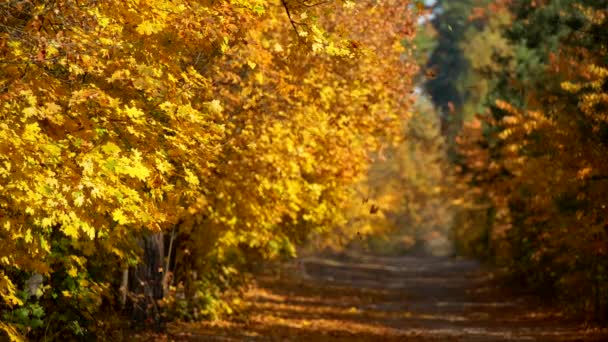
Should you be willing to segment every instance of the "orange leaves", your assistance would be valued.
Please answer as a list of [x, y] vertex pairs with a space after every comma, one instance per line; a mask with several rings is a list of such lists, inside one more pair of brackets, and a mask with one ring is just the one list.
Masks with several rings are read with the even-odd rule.
[[[606, 276], [604, 259], [608, 237], [606, 214], [608, 184], [607, 180], [608, 170], [605, 131], [608, 124], [608, 95], [606, 89], [608, 72], [604, 65], [606, 60], [606, 44], [599, 38], [605, 30], [606, 9], [600, 8], [551, 4], [533, 10], [542, 14], [559, 10], [560, 15], [568, 17], [566, 9], [575, 13], [582, 27], [571, 31], [563, 26], [563, 36], [553, 37], [560, 45], [557, 52], [544, 51], [538, 46], [530, 54], [546, 57], [548, 65], [540, 64], [534, 69], [524, 65], [529, 60], [518, 62], [517, 68], [524, 67], [537, 74], [516, 87], [526, 92], [521, 96], [502, 90], [497, 93], [512, 95], [514, 100], [496, 101], [493, 112], [494, 119], [487, 120], [481, 129], [473, 129], [467, 126], [459, 140], [470, 184], [484, 189], [479, 200], [490, 198], [493, 206], [501, 215], [490, 229], [492, 234], [498, 225], [506, 224], [510, 229], [495, 242], [509, 245], [510, 255], [505, 255], [507, 261], [531, 281], [539, 281], [535, 276], [529, 276], [530, 271], [552, 272], [550, 276], [541, 277], [544, 288], [548, 284], [567, 296], [577, 293], [576, 300], [592, 300], [586, 295], [592, 291], [607, 291], [604, 285], [597, 286], [592, 282]], [[587, 279], [581, 277], [574, 286], [571, 280], [571, 272], [585, 273]], [[505, 72], [502, 82], [516, 84], [517, 80]], [[523, 38], [511, 37], [514, 42], [529, 47]], [[536, 28], [543, 30], [542, 22], [536, 22]], [[512, 27], [523, 24], [521, 20]]]

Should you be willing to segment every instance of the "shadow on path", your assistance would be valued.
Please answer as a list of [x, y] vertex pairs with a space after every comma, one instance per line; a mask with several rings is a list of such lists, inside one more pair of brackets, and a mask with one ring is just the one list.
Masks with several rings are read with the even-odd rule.
[[292, 264], [290, 275], [276, 276], [265, 275], [259, 277], [257, 286], [247, 292], [246, 320], [179, 324], [171, 327], [171, 340], [204, 341], [604, 341], [608, 341], [606, 332], [585, 329], [581, 324], [567, 319], [554, 308], [538, 307], [528, 300], [507, 295], [496, 287], [496, 281], [474, 261], [445, 258], [413, 257], [381, 257], [350, 254], [326, 258], [311, 257], [302, 259]]

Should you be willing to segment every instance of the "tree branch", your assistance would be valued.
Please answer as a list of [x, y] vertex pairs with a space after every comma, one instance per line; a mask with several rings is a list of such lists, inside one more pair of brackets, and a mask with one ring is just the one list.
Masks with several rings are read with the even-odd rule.
[[299, 32], [296, 25], [297, 24], [293, 19], [292, 17], [288, 6], [286, 0], [281, 0], [281, 2], [285, 10], [289, 20], [294, 30], [298, 36], [299, 38]]

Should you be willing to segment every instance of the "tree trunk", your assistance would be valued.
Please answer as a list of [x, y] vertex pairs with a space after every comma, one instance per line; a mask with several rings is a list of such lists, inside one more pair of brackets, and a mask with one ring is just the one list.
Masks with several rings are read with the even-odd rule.
[[157, 301], [163, 298], [163, 278], [164, 274], [163, 270], [164, 252], [164, 237], [162, 233], [157, 233], [143, 238], [140, 244], [144, 252], [142, 263], [130, 269], [128, 283], [131, 312], [132, 319], [137, 322], [149, 324], [152, 323], [160, 324], [160, 312], [157, 303]]

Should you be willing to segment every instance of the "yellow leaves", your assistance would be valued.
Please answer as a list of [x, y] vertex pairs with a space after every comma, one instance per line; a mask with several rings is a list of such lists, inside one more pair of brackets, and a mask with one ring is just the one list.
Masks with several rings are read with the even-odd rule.
[[166, 159], [157, 157], [155, 160], [155, 164], [157, 169], [162, 173], [160, 174], [166, 174], [170, 173], [173, 169], [173, 167]]
[[582, 85], [573, 83], [568, 81], [566, 81], [561, 83], [561, 88], [567, 91], [572, 93], [576, 93], [579, 92], [582, 87]]
[[355, 8], [356, 6], [356, 5], [355, 1], [353, 1], [347, 0], [343, 2], [344, 9], [345, 8], [351, 10]]
[[28, 108], [24, 108], [23, 111], [24, 119], [28, 119], [34, 117], [38, 115], [38, 111], [37, 108], [33, 107], [26, 107]]
[[194, 123], [199, 123], [203, 122], [203, 117], [201, 113], [197, 110], [193, 108], [190, 104], [186, 104], [186, 105], [177, 106], [176, 117], [181, 119], [185, 119]]
[[[16, 236], [32, 245], [15, 253], [15, 260], [27, 259], [36, 248], [43, 260], [53, 244], [46, 232], [55, 229], [65, 234], [76, 252], [96, 256], [92, 246], [98, 243], [111, 245], [119, 259], [133, 257], [127, 243], [137, 234], [160, 230], [188, 215], [208, 215], [208, 222], [219, 238], [204, 236], [213, 244], [224, 235], [247, 228], [259, 247], [270, 241], [286, 218], [299, 221], [305, 214], [311, 227], [337, 221], [340, 194], [360, 169], [354, 165], [365, 163], [365, 145], [359, 142], [374, 134], [385, 137], [389, 131], [379, 113], [401, 112], [403, 106], [382, 84], [389, 84], [400, 94], [399, 80], [408, 76], [367, 59], [343, 63], [332, 56], [350, 56], [349, 41], [341, 38], [342, 32], [325, 32], [322, 20], [310, 25], [307, 41], [319, 55], [312, 59], [308, 45], [296, 46], [292, 32], [284, 30], [285, 20], [282, 9], [257, 0], [237, 0], [233, 3], [212, 2], [156, 1], [98, 2], [84, 9], [66, 2], [64, 15], [41, 19], [71, 28], [63, 32], [41, 29], [38, 35], [48, 43], [45, 68], [34, 68], [25, 75], [9, 70], [0, 76], [0, 85], [16, 82], [22, 91], [0, 105], [0, 186], [13, 213], [10, 220], [2, 221], [11, 237]], [[317, 20], [318, 13], [313, 9], [293, 14], [307, 23]], [[9, 41], [8, 55], [23, 54], [25, 43]], [[237, 233], [225, 245], [248, 242]], [[389, 66], [399, 59], [386, 56], [381, 60]], [[69, 276], [77, 277], [78, 267], [67, 268]], [[88, 25], [69, 22], [68, 18], [78, 18]], [[346, 14], [335, 23], [352, 19]], [[64, 294], [78, 297], [77, 292]]]
[[50, 217], [43, 217], [40, 221], [39, 226], [43, 228], [49, 228], [53, 226], [56, 223], [54, 219]]
[[407, 51], [403, 43], [399, 40], [395, 40], [393, 43], [392, 48], [394, 52], [401, 54]]
[[200, 185], [200, 182], [197, 176], [190, 170], [186, 168], [184, 170], [186, 176], [184, 178], [189, 185], [196, 187]]
[[156, 22], [147, 20], [145, 20], [137, 26], [136, 30], [139, 34], [144, 35], [151, 35], [157, 33], [161, 31], [165, 28], [165, 24], [163, 23]]
[[[608, 78], [608, 68], [594, 64], [590, 64], [588, 67], [588, 71], [597, 78], [603, 79]], [[596, 91], [600, 89], [596, 87]]]
[[307, 38], [311, 43], [312, 52], [316, 54], [321, 54], [325, 53], [329, 56], [340, 57], [355, 57], [349, 47], [352, 43], [346, 39], [339, 39], [335, 37], [331, 37], [321, 28], [315, 24], [310, 25], [310, 33], [301, 30], [300, 35]]
[[110, 18], [106, 17], [100, 17], [102, 18], [98, 18], [98, 24], [101, 26], [99, 27], [106, 28], [110, 23]]
[[608, 122], [608, 114], [603, 109], [608, 103], [608, 92], [605, 92], [604, 85], [608, 80], [608, 68], [603, 67], [593, 64], [585, 65], [586, 76], [587, 80], [583, 82], [579, 81], [578, 82], [568, 81], [561, 83], [562, 89], [576, 95], [578, 100], [578, 107], [591, 121], [595, 123], [594, 131], [599, 130], [598, 123], [602, 123]]
[[11, 307], [15, 305], [22, 305], [23, 303], [16, 295], [16, 289], [14, 285], [10, 279], [7, 275], [6, 276], [3, 270], [0, 273], [0, 298], [3, 300], [5, 304]]
[[290, 138], [286, 137], [284, 141], [285, 142], [283, 142], [287, 152], [289, 153], [293, 153], [295, 149], [294, 142]]
[[0, 177], [5, 177], [3, 178], [9, 177], [12, 166], [13, 165], [9, 162], [11, 161], [4, 161], [0, 167]]
[[171, 113], [175, 111], [176, 105], [170, 102], [166, 101], [159, 105], [159, 107], [160, 109], [168, 113]]
[[260, 71], [255, 74], [255, 80], [261, 85], [265, 83], [265, 78], [263, 72]]
[[86, 71], [78, 65], [73, 63], [72, 63], [68, 65], [68, 69], [71, 74], [76, 75], [83, 75]]
[[53, 123], [57, 125], [62, 125], [65, 121], [65, 119], [61, 113], [62, 107], [53, 102], [46, 102], [44, 107], [40, 111], [41, 117], [47, 119]]
[[50, 144], [45, 144], [41, 145], [42, 150], [46, 152], [47, 156], [52, 160], [61, 157], [62, 149], [60, 145], [49, 143]]
[[26, 229], [25, 235], [23, 240], [27, 243], [31, 243], [33, 239], [31, 231], [31, 229]]
[[72, 92], [69, 102], [70, 102], [70, 105], [73, 105], [82, 103], [99, 98], [101, 93], [98, 89], [92, 88], [84, 88], [86, 89], [82, 89], [75, 91]]
[[335, 99], [335, 92], [333, 88], [334, 87], [324, 86], [320, 91], [320, 97], [324, 104], [326, 109], [329, 109], [332, 101]]
[[324, 45], [320, 42], [314, 42], [312, 45], [312, 51], [316, 53], [319, 53], [323, 51], [324, 49]]
[[130, 221], [121, 209], [115, 209], [112, 213], [112, 217], [114, 221], [121, 225], [124, 225], [129, 223]]
[[76, 207], [80, 207], [84, 204], [85, 200], [85, 197], [82, 191], [77, 191], [72, 194], [73, 198], [73, 202]]
[[112, 142], [107, 142], [109, 143], [104, 144], [101, 148], [104, 153], [111, 156], [117, 156], [121, 151], [121, 150], [117, 145]]
[[330, 41], [327, 45], [325, 49], [328, 55], [332, 56], [341, 57], [354, 57], [354, 56], [347, 46], [348, 46], [347, 43], [345, 40], [341, 41], [339, 45], [338, 45], [332, 41]]
[[61, 231], [69, 237], [76, 239], [80, 237], [82, 233], [91, 240], [95, 237], [95, 232], [94, 228], [90, 226], [87, 222], [82, 221], [74, 211], [68, 211], [70, 212], [65, 212], [58, 215], [58, 220], [61, 224]]
[[26, 124], [25, 127], [24, 131], [22, 135], [22, 139], [26, 141], [35, 142], [42, 140], [40, 126], [36, 123], [29, 123], [31, 124]]
[[124, 112], [126, 116], [134, 121], [134, 122], [138, 123], [142, 123], [145, 121], [141, 119], [145, 116], [144, 112], [137, 108], [138, 107], [132, 106], [134, 107], [125, 107]]
[[186, 82], [190, 84], [198, 87], [205, 88], [208, 86], [208, 80], [199, 73], [196, 69], [191, 66], [189, 66], [186, 70], [186, 72], [181, 72], [180, 75], [184, 80]]
[[310, 30], [312, 34], [311, 38], [314, 42], [318, 43], [322, 43], [326, 41], [325, 38], [325, 34], [324, 30], [319, 27], [318, 25], [314, 24], [310, 26]]
[[13, 55], [18, 57], [19, 56], [23, 55], [22, 44], [20, 41], [14, 40], [10, 40], [7, 45], [13, 51], [11, 51]]
[[273, 47], [273, 51], [277, 53], [281, 53], [285, 51], [284, 50], [282, 46], [282, 45], [277, 42], [276, 42]]
[[[128, 154], [123, 153], [119, 146], [118, 146], [112, 142], [108, 142], [101, 147], [101, 150], [109, 157], [98, 161], [99, 163], [103, 162], [103, 166], [109, 171], [118, 175], [125, 175], [144, 181], [150, 176], [150, 170], [142, 162], [142, 154], [138, 150], [134, 149]], [[81, 165], [87, 170], [92, 170], [92, 163], [93, 159], [88, 159], [88, 161], [83, 161]], [[90, 157], [96, 157], [94, 154]]]
[[114, 71], [111, 76], [106, 80], [111, 83], [116, 81], [119, 80], [127, 80], [130, 78], [131, 74], [130, 70], [126, 69], [121, 69]]
[[140, 180], [142, 181], [146, 180], [149, 176], [150, 172], [146, 166], [137, 161], [130, 161], [130, 163], [119, 168], [117, 170], [118, 173], [124, 174]]
[[72, 266], [67, 270], [67, 273], [69, 276], [74, 278], [77, 277], [78, 273], [78, 271], [76, 267]]
[[228, 37], [224, 37], [220, 45], [220, 50], [222, 53], [226, 53], [230, 47], [229, 44], [229, 39]]
[[[0, 322], [0, 331], [4, 332], [8, 338], [10, 342], [17, 342], [24, 341], [25, 337], [20, 334], [14, 325], [2, 322]], [[2, 283], [0, 283], [0, 287], [2, 287]], [[0, 293], [0, 296], [2, 296], [2, 293]]]

